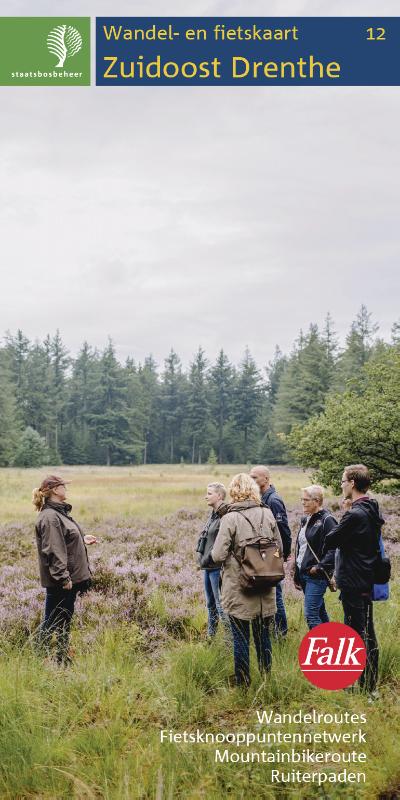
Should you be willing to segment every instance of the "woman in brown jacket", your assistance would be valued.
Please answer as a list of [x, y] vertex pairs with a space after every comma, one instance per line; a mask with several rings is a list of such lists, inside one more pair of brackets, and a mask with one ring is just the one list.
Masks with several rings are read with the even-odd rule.
[[33, 503], [39, 513], [35, 527], [41, 583], [46, 590], [44, 619], [39, 629], [38, 641], [40, 646], [48, 651], [53, 632], [56, 636], [57, 663], [67, 663], [71, 660], [68, 655], [69, 633], [77, 594], [87, 591], [90, 585], [91, 572], [88, 561], [86, 546], [97, 542], [96, 537], [90, 535], [84, 536], [80, 527], [70, 516], [72, 508], [66, 501], [66, 482], [61, 478], [52, 475], [44, 479], [39, 487], [33, 490]]
[[220, 528], [211, 555], [214, 561], [223, 563], [221, 600], [224, 611], [229, 614], [232, 629], [234, 649], [235, 677], [237, 685], [250, 685], [249, 645], [250, 641], [250, 622], [252, 628], [260, 673], [270, 671], [272, 656], [270, 634], [270, 625], [276, 610], [275, 588], [271, 587], [258, 594], [248, 594], [242, 590], [239, 582], [240, 568], [238, 560], [246, 540], [254, 538], [253, 526], [261, 530], [264, 536], [275, 539], [282, 553], [282, 545], [278, 527], [272, 512], [267, 508], [261, 507], [261, 499], [259, 489], [254, 480], [246, 473], [238, 473], [232, 480], [229, 489], [232, 502], [229, 506], [229, 512], [222, 518]]

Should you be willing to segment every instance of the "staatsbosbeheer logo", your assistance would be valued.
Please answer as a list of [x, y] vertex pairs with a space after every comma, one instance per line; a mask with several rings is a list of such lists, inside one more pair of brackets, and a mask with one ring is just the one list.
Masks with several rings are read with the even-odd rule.
[[50, 31], [47, 38], [47, 44], [48, 50], [58, 58], [58, 61], [54, 67], [63, 67], [67, 58], [70, 58], [77, 54], [82, 48], [82, 36], [75, 26], [63, 24], [57, 26]]
[[90, 70], [91, 22], [90, 17], [0, 17], [0, 85], [13, 86], [90, 86]]
[[339, 690], [354, 684], [363, 672], [366, 662], [366, 649], [363, 641], [357, 632], [352, 628], [341, 623], [330, 622], [321, 624], [308, 632], [304, 637], [300, 645], [298, 655], [300, 668], [308, 681], [319, 688], [330, 690]]

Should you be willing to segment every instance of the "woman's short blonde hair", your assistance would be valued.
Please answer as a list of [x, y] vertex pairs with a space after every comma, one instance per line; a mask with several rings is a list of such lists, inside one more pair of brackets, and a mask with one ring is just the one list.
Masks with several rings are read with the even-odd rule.
[[259, 487], [249, 474], [245, 473], [238, 473], [233, 478], [229, 487], [229, 492], [233, 502], [239, 502], [249, 500], [254, 501], [257, 505], [261, 505], [261, 499]]
[[224, 485], [224, 484], [217, 482], [212, 482], [208, 484], [207, 488], [211, 488], [224, 499], [225, 499], [226, 495], [226, 489]]
[[311, 485], [307, 487], [303, 487], [301, 491], [307, 493], [311, 499], [317, 501], [321, 506], [324, 501], [324, 490], [322, 486], [318, 485]]

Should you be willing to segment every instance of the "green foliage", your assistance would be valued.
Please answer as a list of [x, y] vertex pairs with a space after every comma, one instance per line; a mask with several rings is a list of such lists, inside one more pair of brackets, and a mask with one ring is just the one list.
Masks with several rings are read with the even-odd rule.
[[339, 356], [336, 367], [333, 388], [336, 391], [344, 390], [349, 380], [353, 380], [359, 371], [369, 359], [373, 350], [374, 338], [379, 326], [372, 321], [372, 316], [363, 304], [355, 320], [352, 324], [348, 335], [346, 339], [346, 348]]
[[126, 392], [123, 371], [116, 358], [113, 345], [111, 339], [100, 360], [99, 381], [97, 389], [97, 401], [94, 412], [91, 416], [90, 422], [96, 433], [96, 440], [101, 449], [105, 452], [106, 465], [114, 463], [115, 455], [121, 463], [132, 451], [127, 435], [129, 428], [129, 421], [126, 412], [125, 396]]
[[323, 413], [313, 418], [304, 426], [296, 426], [292, 431], [288, 440], [296, 460], [301, 466], [313, 469], [318, 480], [339, 490], [342, 471], [345, 464], [358, 463], [368, 464], [375, 482], [390, 479], [400, 481], [400, 351], [398, 346], [384, 349], [381, 355], [373, 358], [363, 367], [359, 380], [362, 391], [349, 389], [342, 394], [329, 397]]
[[165, 366], [162, 381], [160, 397], [160, 408], [163, 420], [163, 438], [165, 445], [164, 460], [168, 463], [173, 463], [181, 457], [182, 453], [182, 427], [184, 422], [187, 387], [186, 377], [183, 375], [181, 362], [178, 356], [172, 348], [168, 357], [165, 361]]
[[216, 453], [213, 447], [211, 449], [208, 456], [207, 463], [207, 464], [214, 465], [218, 463], [218, 461]]
[[15, 386], [11, 379], [10, 372], [5, 354], [0, 352], [0, 466], [6, 466], [11, 462], [14, 452], [20, 429], [20, 422], [18, 417], [16, 391]]
[[396, 345], [400, 345], [400, 321], [396, 321], [393, 325], [391, 330], [392, 336], [392, 343]]
[[269, 362], [266, 368], [267, 377], [266, 392], [266, 396], [264, 401], [260, 419], [260, 430], [262, 434], [257, 450], [256, 460], [261, 463], [267, 463], [271, 464], [284, 463], [288, 460], [287, 453], [283, 438], [277, 433], [276, 426], [276, 407], [278, 391], [282, 377], [287, 365], [288, 361], [287, 357], [283, 355], [279, 347], [276, 346], [273, 359]]
[[193, 361], [190, 366], [188, 381], [188, 403], [186, 419], [187, 426], [191, 440], [191, 459], [192, 463], [198, 462], [200, 464], [204, 459], [204, 453], [205, 447], [208, 443], [209, 428], [210, 422], [210, 406], [207, 388], [207, 371], [208, 363], [202, 348], [200, 347]]
[[22, 425], [27, 425], [27, 410], [29, 378], [27, 372], [27, 360], [30, 344], [28, 339], [24, 336], [23, 332], [19, 329], [14, 337], [8, 331], [5, 337], [5, 344], [4, 353], [9, 371], [9, 375], [13, 382], [16, 404], [17, 413], [19, 421]]
[[218, 462], [223, 463], [228, 460], [227, 455], [231, 450], [231, 426], [235, 381], [235, 372], [226, 355], [221, 348], [216, 362], [210, 371], [209, 379], [211, 410], [212, 415], [216, 428], [216, 451], [218, 455]]
[[332, 320], [329, 313], [322, 328], [312, 324], [305, 334], [300, 334], [290, 355], [286, 356], [277, 348], [263, 376], [247, 348], [239, 367], [235, 367], [222, 349], [212, 365], [200, 347], [188, 369], [184, 370], [177, 352], [171, 350], [160, 371], [151, 355], [140, 364], [129, 358], [121, 365], [111, 340], [102, 353], [84, 343], [76, 358], [70, 358], [59, 332], [33, 343], [19, 330], [15, 335], [8, 333], [0, 353], [0, 465], [12, 464], [19, 432], [30, 426], [45, 439], [51, 463], [134, 465], [154, 463], [205, 463], [211, 450], [215, 451], [218, 463], [286, 463], [290, 457], [286, 439], [292, 428], [321, 413], [329, 396], [351, 390], [363, 395], [365, 381], [363, 366], [380, 358], [399, 338], [399, 322], [393, 325], [391, 345], [376, 339], [377, 327], [363, 305], [351, 326], [344, 349], [340, 352]]
[[247, 347], [238, 372], [235, 389], [233, 414], [242, 445], [243, 462], [247, 463], [250, 457], [254, 458], [256, 451], [256, 439], [259, 435], [258, 427], [259, 419], [263, 404], [264, 388], [261, 375]]
[[46, 464], [50, 463], [50, 459], [51, 455], [48, 449], [45, 439], [35, 430], [28, 426], [24, 431], [20, 437], [13, 462], [14, 466], [27, 468], [34, 467], [40, 467]]
[[[398, 597], [392, 601], [391, 610], [377, 608], [377, 634], [381, 645], [382, 681], [379, 700], [369, 707], [364, 696], [345, 692], [328, 693], [314, 688], [304, 678], [297, 665], [298, 641], [306, 630], [299, 601], [288, 601], [290, 634], [284, 644], [274, 646], [272, 673], [263, 681], [258, 673], [252, 648], [252, 685], [247, 692], [229, 687], [228, 678], [232, 671], [232, 659], [219, 636], [210, 647], [197, 638], [180, 641], [167, 640], [157, 657], [145, 655], [143, 631], [136, 625], [119, 623], [100, 634], [92, 645], [85, 645], [82, 633], [74, 626], [75, 663], [62, 673], [56, 666], [42, 663], [28, 648], [3, 646], [0, 675], [0, 795], [5, 798], [40, 797], [66, 800], [73, 797], [141, 800], [146, 797], [196, 798], [257, 797], [273, 800], [278, 794], [270, 782], [270, 765], [255, 762], [251, 764], [215, 763], [215, 744], [190, 745], [160, 743], [160, 731], [203, 730], [214, 734], [243, 731], [260, 732], [255, 711], [263, 709], [296, 713], [301, 707], [305, 712], [366, 714], [367, 785], [356, 789], [360, 800], [378, 797], [394, 797], [400, 776], [398, 757], [399, 716], [397, 694], [399, 682], [400, 645], [393, 633], [400, 623]], [[317, 784], [296, 785], [296, 796], [304, 800], [321, 797], [321, 791]], [[353, 796], [351, 786], [330, 784], [329, 800]], [[311, 730], [303, 724], [293, 727], [289, 723], [279, 726], [284, 734]], [[341, 616], [338, 600], [328, 597], [329, 612]], [[270, 753], [287, 748], [277, 744], [268, 748]], [[237, 746], [227, 744], [229, 752], [238, 752]], [[253, 751], [266, 749], [255, 743]], [[338, 751], [349, 751], [339, 744]]]
[[16, 335], [7, 334], [4, 352], [8, 359], [15, 388], [18, 418], [23, 427], [32, 427], [44, 436], [55, 463], [59, 460], [60, 435], [66, 402], [66, 373], [70, 361], [58, 330], [53, 338], [47, 336], [42, 345], [36, 342], [33, 346], [19, 329]]
[[73, 363], [72, 374], [69, 381], [65, 406], [64, 422], [61, 432], [61, 437], [60, 451], [65, 463], [78, 463], [82, 464], [95, 462], [99, 460], [99, 453], [91, 425], [91, 418], [96, 408], [97, 390], [100, 378], [100, 359], [98, 353], [91, 348], [85, 341], [77, 357]]
[[139, 375], [141, 400], [140, 405], [142, 421], [143, 457], [143, 463], [156, 462], [160, 460], [159, 456], [160, 442], [160, 388], [157, 370], [157, 366], [152, 356], [144, 360], [144, 365], [139, 367], [138, 373]]
[[311, 325], [308, 332], [305, 336], [301, 335], [291, 356], [287, 363], [282, 375], [277, 392], [275, 414], [274, 412], [276, 432], [288, 433], [294, 424], [306, 421], [309, 417], [323, 410], [325, 398], [330, 388], [332, 371], [331, 366], [331, 356], [324, 338], [320, 333], [316, 325]]
[[[266, 732], [267, 726], [260, 726], [256, 711], [263, 710], [290, 713], [303, 712], [366, 714], [366, 741], [361, 750], [366, 753], [366, 785], [331, 784], [322, 792], [317, 783], [298, 783], [290, 794], [301, 800], [395, 797], [400, 779], [398, 752], [399, 735], [400, 641], [394, 634], [400, 626], [399, 582], [392, 581], [390, 603], [375, 603], [374, 618], [380, 649], [379, 697], [372, 705], [360, 692], [328, 692], [314, 688], [303, 676], [298, 665], [298, 646], [306, 631], [301, 592], [294, 595], [288, 578], [285, 591], [290, 630], [284, 642], [273, 642], [272, 672], [260, 677], [253, 643], [251, 647], [251, 686], [246, 691], [229, 685], [233, 669], [232, 648], [226, 649], [221, 629], [212, 644], [206, 643], [206, 612], [201, 590], [201, 578], [190, 559], [183, 566], [199, 589], [198, 599], [193, 599], [193, 613], [178, 626], [175, 611], [184, 600], [184, 594], [172, 589], [151, 591], [146, 609], [129, 600], [129, 615], [123, 614], [117, 598], [122, 579], [103, 549], [103, 567], [96, 568], [96, 590], [78, 601], [72, 632], [73, 663], [65, 669], [37, 657], [26, 632], [14, 640], [7, 629], [0, 632], [0, 798], [140, 800], [147, 798], [199, 799], [288, 798], [287, 786], [271, 785], [271, 768], [280, 764], [250, 763], [216, 763], [214, 743], [161, 742], [160, 730], [219, 733]], [[97, 534], [111, 544], [119, 529], [122, 534], [115, 547], [122, 564], [129, 555], [127, 518], [132, 520], [132, 477], [135, 485], [135, 504], [145, 500], [143, 508], [135, 508], [134, 532], [141, 530], [139, 559], [151, 555], [156, 571], [167, 569], [162, 553], [180, 551], [187, 530], [190, 553], [205, 512], [203, 497], [209, 467], [184, 466], [128, 468], [74, 468], [74, 504], [92, 525], [94, 513], [100, 515]], [[3, 607], [10, 593], [18, 610], [23, 599], [17, 572], [36, 551], [32, 537], [32, 511], [27, 505], [28, 489], [37, 483], [38, 473], [1, 470], [2, 522], [8, 507], [18, 525], [3, 527], [1, 558], [14, 568], [3, 588]], [[293, 469], [274, 473], [274, 480], [299, 519], [298, 496], [305, 475]], [[284, 742], [238, 748], [233, 742], [222, 745], [231, 752], [289, 752], [292, 745]], [[334, 724], [293, 725], [288, 722], [278, 726], [282, 733], [336, 731]], [[184, 515], [175, 516], [167, 527], [165, 517], [171, 497], [176, 509], [184, 503], [192, 509], [186, 518], [191, 527], [181, 528]], [[331, 620], [343, 620], [338, 594], [327, 593], [326, 602]], [[154, 499], [156, 482], [155, 526], [148, 527], [141, 516]], [[399, 501], [385, 497], [384, 515], [395, 516]], [[354, 750], [352, 743], [334, 746], [340, 753]], [[37, 585], [36, 568], [32, 567], [32, 587]], [[329, 751], [332, 746], [322, 743], [318, 750]], [[223, 472], [233, 474], [235, 467], [224, 467]], [[288, 762], [280, 765], [285, 772], [291, 768]], [[156, 536], [161, 527], [166, 538]], [[396, 574], [399, 559], [393, 558]], [[109, 517], [116, 514], [112, 527]]]

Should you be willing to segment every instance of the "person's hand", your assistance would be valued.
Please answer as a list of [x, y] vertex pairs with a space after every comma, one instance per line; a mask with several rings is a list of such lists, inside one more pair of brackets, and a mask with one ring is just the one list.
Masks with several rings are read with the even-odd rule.
[[345, 512], [350, 510], [352, 506], [352, 500], [349, 498], [347, 498], [342, 500], [341, 505], [342, 510]]
[[98, 540], [97, 539], [95, 536], [88, 534], [84, 536], [84, 540], [86, 545], [91, 545], [97, 543]]
[[313, 576], [317, 575], [319, 571], [317, 566], [314, 566], [310, 568], [309, 573], [312, 577]]
[[68, 581], [64, 584], [62, 588], [67, 591], [72, 590], [72, 585], [73, 587], [72, 581], [70, 578], [69, 581]]

